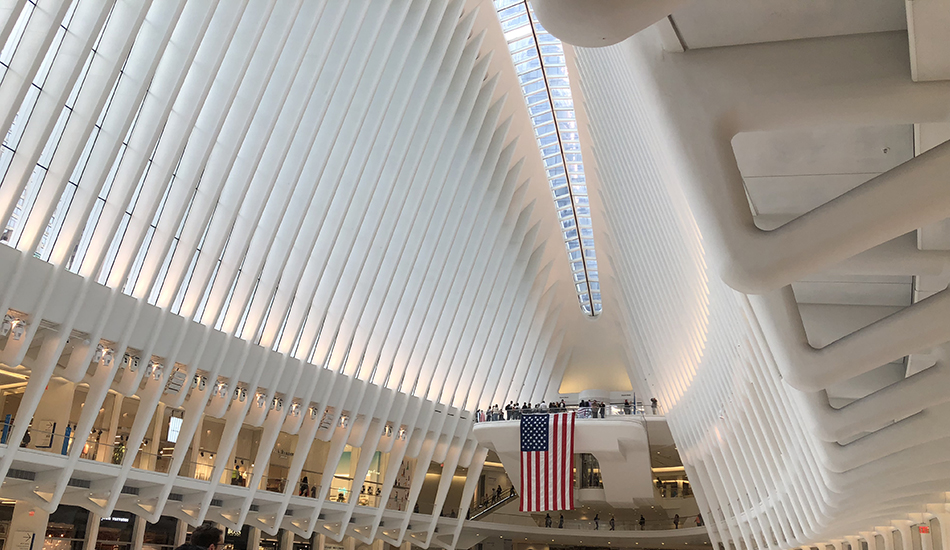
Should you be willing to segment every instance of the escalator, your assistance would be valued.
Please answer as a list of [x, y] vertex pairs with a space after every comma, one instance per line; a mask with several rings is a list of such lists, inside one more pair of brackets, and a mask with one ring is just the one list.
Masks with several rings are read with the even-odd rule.
[[479, 508], [478, 511], [470, 516], [469, 520], [478, 520], [502, 508], [513, 501], [517, 501], [519, 497], [516, 493], [509, 491], [506, 497], [487, 506], [488, 507]]

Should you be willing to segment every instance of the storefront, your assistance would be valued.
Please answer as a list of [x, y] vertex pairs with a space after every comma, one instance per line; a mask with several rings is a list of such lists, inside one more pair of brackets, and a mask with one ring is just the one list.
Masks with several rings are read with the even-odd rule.
[[144, 537], [143, 550], [173, 550], [175, 547], [176, 536], [179, 522], [176, 518], [169, 516], [161, 516], [155, 524], [147, 523], [144, 532]]
[[43, 550], [82, 550], [84, 546], [91, 513], [80, 507], [61, 505], [49, 516]]
[[225, 541], [223, 550], [248, 550], [251, 530], [250, 526], [245, 525], [240, 531], [236, 531], [229, 528], [225, 530]]
[[111, 515], [100, 519], [97, 541], [95, 546], [96, 550], [131, 550], [133, 540], [135, 521], [143, 521], [132, 514], [128, 512], [114, 511]]
[[275, 536], [262, 531], [260, 534], [259, 550], [278, 550], [280, 546], [280, 540], [284, 534], [284, 530], [280, 528]]

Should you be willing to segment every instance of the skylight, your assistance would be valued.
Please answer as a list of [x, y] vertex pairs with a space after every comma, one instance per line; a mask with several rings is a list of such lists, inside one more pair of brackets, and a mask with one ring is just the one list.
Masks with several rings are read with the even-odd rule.
[[493, 0], [521, 86], [545, 167], [572, 271], [575, 288], [581, 308], [587, 315], [596, 316], [603, 311], [589, 200], [580, 146], [577, 124], [562, 43], [543, 29], [526, 0]]

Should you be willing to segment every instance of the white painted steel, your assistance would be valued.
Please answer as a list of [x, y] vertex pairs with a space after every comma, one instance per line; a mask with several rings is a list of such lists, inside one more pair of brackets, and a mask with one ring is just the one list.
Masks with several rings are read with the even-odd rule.
[[[0, 307], [27, 325], [23, 338], [4, 337], [0, 359], [8, 368], [27, 369], [30, 377], [9, 440], [20, 441], [52, 377], [88, 384], [89, 390], [75, 433], [88, 434], [109, 391], [140, 399], [122, 463], [91, 474], [77, 444], [51, 468], [40, 468], [33, 484], [7, 484], [3, 491], [50, 511], [65, 502], [105, 515], [122, 508], [154, 521], [163, 513], [197, 524], [208, 519], [237, 529], [246, 522], [273, 534], [282, 527], [300, 534], [454, 547], [464, 519], [438, 520], [438, 510], [467, 507], [487, 452], [471, 435], [472, 411], [503, 398], [541, 400], [563, 373], [561, 310], [574, 299], [566, 267], [553, 214], [534, 205], [548, 191], [537, 149], [525, 160], [533, 135], [521, 99], [510, 100], [497, 83], [515, 78], [501, 34], [497, 19], [479, 16], [477, 2], [416, 0], [345, 2], [305, 1], [41, 2], [0, 2], [0, 39], [11, 45], [0, 85], [5, 133], [0, 202], [6, 226], [0, 251]], [[333, 472], [347, 445], [388, 452], [393, 463], [414, 457], [417, 465], [405, 511], [326, 504]], [[157, 409], [179, 407], [185, 416], [168, 473], [147, 473], [133, 467]], [[178, 477], [204, 416], [226, 421], [209, 482]], [[242, 425], [264, 427], [248, 488], [221, 484]], [[281, 493], [258, 489], [280, 432], [300, 437]], [[295, 496], [296, 482], [314, 440], [329, 442], [330, 450], [316, 499]], [[431, 461], [445, 465], [432, 515], [422, 520], [411, 513]], [[470, 468], [462, 501], [445, 503], [456, 467]], [[11, 444], [0, 452], [0, 475], [21, 464], [24, 451]], [[383, 481], [381, 502], [386, 503], [396, 480], [394, 465]], [[374, 452], [365, 452], [355, 468], [365, 478]], [[126, 353], [142, 359], [137, 370], [122, 364]], [[78, 488], [68, 480], [88, 476], [90, 488]]]
[[[669, 53], [660, 29], [649, 29], [614, 47], [576, 50], [613, 244], [611, 257], [630, 353], [635, 359], [630, 378], [644, 376], [664, 409], [714, 542], [730, 548], [895, 547], [895, 536], [903, 548], [929, 547], [930, 541], [914, 542], [911, 531], [944, 513], [950, 480], [946, 473], [947, 344], [945, 283], [904, 309], [892, 307], [839, 318], [848, 322], [834, 331], [808, 331], [802, 318], [833, 312], [799, 304], [791, 285], [818, 273], [940, 277], [944, 272], [945, 252], [911, 242], [909, 233], [930, 225], [931, 236], [950, 213], [946, 184], [950, 144], [937, 146], [768, 232], [757, 228], [731, 139], [744, 132], [946, 122], [950, 117], [949, 82], [912, 82], [905, 34], [881, 33]], [[911, 371], [910, 354], [925, 354], [931, 361]], [[862, 391], [859, 381], [874, 380], [874, 388]], [[852, 390], [848, 398], [831, 396], [843, 388]]]

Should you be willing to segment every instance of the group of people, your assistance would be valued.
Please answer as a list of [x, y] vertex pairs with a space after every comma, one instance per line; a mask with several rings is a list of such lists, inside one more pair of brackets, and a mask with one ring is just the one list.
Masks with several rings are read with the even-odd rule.
[[579, 404], [579, 409], [589, 409], [592, 418], [605, 418], [606, 412], [606, 403], [593, 400], [581, 400]]
[[[553, 526], [553, 520], [549, 513], [545, 516], [545, 527], [550, 528]], [[593, 519], [595, 530], [599, 530], [600, 520], [599, 513], [596, 513]], [[612, 515], [609, 521], [609, 530], [614, 531], [616, 527], [616, 523], [614, 518]], [[560, 515], [557, 528], [564, 528], [564, 517], [562, 513]], [[641, 516], [641, 522], [645, 522], [643, 516]]]
[[548, 403], [543, 401], [537, 404], [524, 403], [518, 404], [513, 401], [501, 408], [498, 404], [493, 405], [487, 410], [478, 409], [476, 412], [475, 421], [480, 422], [504, 420], [517, 420], [521, 418], [523, 414], [536, 413], [554, 413], [567, 411], [567, 407], [563, 399], [559, 402], [554, 402]]
[[516, 492], [513, 485], [508, 491], [503, 490], [502, 486], [498, 485], [496, 489], [492, 490], [490, 489], [485, 495], [482, 501], [478, 503], [478, 507], [481, 508], [491, 506], [502, 501], [506, 498], [510, 498], [516, 496]]
[[307, 477], [305, 474], [300, 481], [298, 492], [298, 496], [313, 497], [317, 496], [318, 489], [316, 485], [310, 485]]
[[[474, 422], [481, 422], [507, 420], [518, 420], [525, 414], [566, 412], [568, 407], [563, 399], [549, 403], [544, 401], [533, 405], [529, 403], [517, 403], [512, 401], [503, 407], [496, 404], [485, 410], [479, 408], [476, 412]], [[587, 416], [588, 412], [590, 418], [605, 418], [607, 411], [607, 403], [595, 400], [581, 400], [576, 407], [582, 412], [581, 416]], [[637, 410], [636, 401], [624, 400], [622, 407], [622, 414], [627, 415], [636, 414]], [[658, 413], [658, 402], [656, 398], [651, 398], [652, 411], [654, 415]]]

